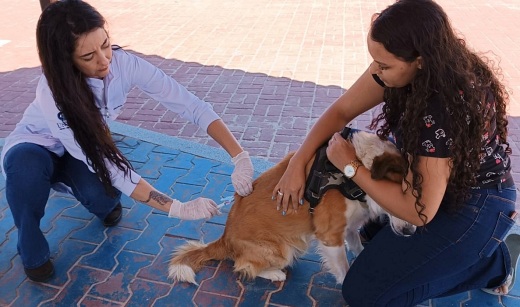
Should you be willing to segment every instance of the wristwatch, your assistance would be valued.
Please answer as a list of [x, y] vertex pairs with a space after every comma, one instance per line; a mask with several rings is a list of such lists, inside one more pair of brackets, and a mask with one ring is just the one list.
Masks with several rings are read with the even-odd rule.
[[353, 160], [345, 166], [343, 172], [348, 179], [353, 178], [356, 174], [357, 170], [362, 164], [359, 160], [355, 159], [356, 160]]

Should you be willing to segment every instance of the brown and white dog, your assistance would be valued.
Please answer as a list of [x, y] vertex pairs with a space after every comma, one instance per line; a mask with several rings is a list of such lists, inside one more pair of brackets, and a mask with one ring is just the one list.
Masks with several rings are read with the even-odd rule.
[[[292, 154], [289, 154], [286, 158], [259, 176], [253, 183], [254, 190], [249, 196], [242, 197], [235, 194], [235, 199], [227, 219], [223, 235], [217, 241], [207, 244], [191, 240], [176, 250], [169, 264], [169, 277], [175, 280], [184, 281], [196, 284], [195, 274], [208, 260], [222, 260], [229, 259], [234, 261], [234, 271], [249, 279], [260, 277], [275, 281], [283, 281], [286, 277], [283, 269], [291, 265], [293, 261], [305, 253], [312, 239], [318, 239], [318, 251], [326, 268], [341, 284], [349, 268], [345, 245], [345, 239], [349, 249], [357, 256], [363, 249], [359, 238], [358, 229], [370, 219], [387, 213], [366, 195], [366, 204], [346, 198], [338, 190], [330, 189], [322, 197], [313, 214], [309, 213], [309, 204], [307, 200], [295, 213], [291, 208], [284, 217], [277, 211], [275, 202], [271, 199], [272, 191], [285, 171]], [[352, 140], [357, 156], [364, 166], [371, 170], [372, 178], [377, 179], [384, 178], [401, 183], [405, 165], [402, 158], [393, 144], [388, 141], [383, 141], [373, 134], [361, 131], [353, 134]], [[414, 231], [413, 226], [390, 215], [390, 220], [393, 230], [399, 234]], [[308, 175], [313, 161], [310, 161], [306, 170]]]

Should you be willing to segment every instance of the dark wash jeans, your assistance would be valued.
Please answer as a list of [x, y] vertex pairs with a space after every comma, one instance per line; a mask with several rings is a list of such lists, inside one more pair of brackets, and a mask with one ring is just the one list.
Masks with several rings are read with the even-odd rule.
[[474, 289], [496, 287], [500, 285], [511, 272], [512, 266], [511, 260], [507, 247], [502, 241], [515, 222], [510, 217], [515, 208], [516, 194], [515, 185], [507, 187], [498, 184], [496, 188], [472, 190], [471, 196], [464, 204], [460, 211], [453, 213], [440, 209], [432, 221], [424, 227], [418, 227], [416, 233], [408, 237], [399, 236], [393, 233], [389, 225], [384, 226], [372, 239], [354, 262], [346, 276], [342, 287], [343, 295], [349, 306], [413, 306], [428, 299], [450, 295]]
[[40, 228], [40, 221], [44, 215], [45, 210], [52, 184], [61, 182], [70, 187], [75, 197], [89, 211], [102, 220], [115, 208], [122, 194], [118, 191], [115, 198], [107, 195], [103, 186], [97, 175], [91, 172], [83, 162], [74, 158], [66, 152], [61, 158], [41, 146], [30, 143], [21, 143], [9, 149], [4, 158], [4, 167], [6, 178], [6, 198], [13, 215], [14, 223], [18, 230], [18, 241], [17, 248], [22, 260], [24, 267], [30, 269], [39, 267], [47, 261], [50, 257], [49, 245]]

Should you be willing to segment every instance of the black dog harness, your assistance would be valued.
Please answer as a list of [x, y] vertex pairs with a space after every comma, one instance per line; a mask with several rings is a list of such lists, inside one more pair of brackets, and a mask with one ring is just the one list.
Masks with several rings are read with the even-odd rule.
[[[312, 166], [307, 179], [304, 197], [310, 204], [309, 212], [312, 214], [325, 192], [332, 188], [337, 189], [347, 198], [353, 200], [357, 200], [362, 202], [366, 202], [365, 197], [366, 193], [353, 181], [345, 176], [342, 171], [335, 167], [328, 159], [326, 153], [328, 142], [326, 142], [317, 150], [315, 159]], [[345, 127], [341, 132], [341, 136], [346, 139], [351, 136], [351, 130], [349, 127]]]

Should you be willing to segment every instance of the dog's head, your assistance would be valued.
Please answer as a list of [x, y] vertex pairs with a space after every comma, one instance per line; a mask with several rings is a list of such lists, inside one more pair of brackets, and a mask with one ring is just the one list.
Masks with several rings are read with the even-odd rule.
[[406, 173], [406, 167], [405, 162], [401, 155], [393, 152], [385, 152], [378, 156], [374, 157], [371, 170], [371, 177], [376, 180], [381, 179], [387, 179], [397, 183], [401, 183]]
[[384, 153], [393, 154], [397, 156], [400, 155], [397, 149], [394, 144], [389, 141], [385, 140], [381, 140], [376, 134], [370, 133], [364, 131], [360, 131], [353, 134], [351, 141], [355, 149], [357, 157], [358, 157], [365, 167], [371, 170], [373, 162], [375, 157], [383, 155]]
[[[407, 172], [406, 163], [394, 144], [389, 141], [380, 139], [377, 135], [361, 131], [353, 134], [352, 139], [352, 143], [356, 151], [356, 155], [360, 159], [364, 166], [370, 170], [372, 179], [386, 179], [400, 184]], [[416, 228], [415, 226], [390, 214], [390, 224], [394, 232], [399, 235], [409, 235], [414, 233]], [[372, 219], [383, 214], [389, 214], [373, 200], [367, 194], [367, 202]]]

